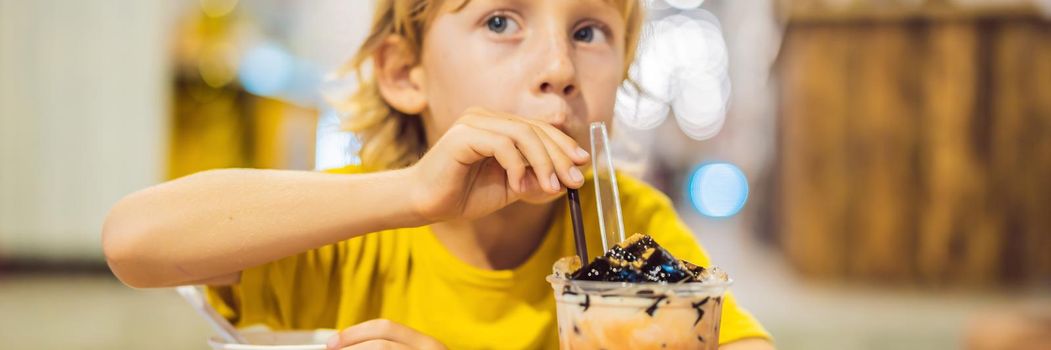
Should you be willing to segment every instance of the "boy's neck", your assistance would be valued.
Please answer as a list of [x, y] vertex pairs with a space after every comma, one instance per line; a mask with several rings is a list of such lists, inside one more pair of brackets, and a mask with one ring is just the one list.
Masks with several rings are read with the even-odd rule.
[[532, 204], [517, 202], [487, 216], [475, 220], [465, 221], [442, 222], [431, 225], [436, 238], [454, 255], [470, 265], [483, 269], [496, 270], [512, 269], [521, 265], [538, 249], [549, 227], [553, 212], [557, 206], [557, 200], [543, 204]]

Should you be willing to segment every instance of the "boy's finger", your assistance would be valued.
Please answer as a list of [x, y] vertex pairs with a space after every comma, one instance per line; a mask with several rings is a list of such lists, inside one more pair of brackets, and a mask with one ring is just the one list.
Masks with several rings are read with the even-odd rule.
[[474, 160], [466, 163], [471, 164], [483, 158], [493, 157], [507, 173], [508, 184], [515, 192], [524, 192], [523, 184], [526, 177], [528, 164], [522, 156], [520, 151], [515, 145], [514, 141], [509, 137], [488, 131], [467, 126], [471, 131], [463, 133], [463, 140], [466, 144], [469, 152], [474, 153], [456, 159]]
[[577, 141], [560, 129], [545, 121], [532, 118], [528, 118], [508, 113], [491, 111], [481, 108], [471, 108], [467, 112], [477, 115], [495, 118], [512, 120], [527, 123], [537, 127], [558, 144], [564, 153], [570, 157], [577, 164], [582, 165], [590, 161], [590, 155], [586, 150], [581, 147]]
[[[404, 345], [416, 349], [444, 349], [444, 346], [432, 338], [401, 324], [385, 319], [374, 319], [347, 328], [328, 340], [327, 349], [341, 349], [376, 340], [383, 340]], [[380, 342], [369, 346], [382, 345], [386, 343]]]
[[536, 120], [529, 120], [530, 123], [537, 127], [558, 144], [561, 150], [573, 160], [575, 164], [582, 165], [586, 163], [590, 160], [590, 154], [579, 145], [576, 140], [566, 134], [562, 131], [555, 127], [542, 121]]
[[340, 350], [411, 350], [414, 349], [406, 345], [386, 340], [370, 340], [343, 348]]
[[[549, 203], [551, 201], [563, 195], [566, 191], [561, 191], [558, 193], [551, 193], [539, 187], [536, 183], [532, 183], [536, 181], [533, 180], [527, 185], [527, 189], [524, 193], [518, 194], [517, 199], [526, 203], [535, 204]], [[526, 178], [532, 178], [531, 176]]]
[[549, 136], [538, 127], [534, 126], [536, 132], [544, 143], [551, 158], [559, 177], [567, 187], [576, 188], [583, 184], [584, 180], [583, 174], [575, 165], [572, 159], [567, 155], [563, 151]]
[[531, 167], [538, 180], [548, 192], [556, 193], [561, 190], [561, 184], [554, 169], [554, 165], [542, 140], [530, 124], [514, 120], [498, 117], [475, 115], [470, 115], [460, 118], [460, 122], [478, 129], [486, 130], [511, 137]]
[[539, 183], [534, 176], [525, 176], [523, 178], [522, 187], [518, 194], [521, 196], [527, 196], [532, 195], [538, 193], [547, 193], [545, 189]]

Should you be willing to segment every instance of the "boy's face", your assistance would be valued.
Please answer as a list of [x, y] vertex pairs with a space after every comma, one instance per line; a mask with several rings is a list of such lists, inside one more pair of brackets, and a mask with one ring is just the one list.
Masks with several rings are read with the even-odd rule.
[[587, 125], [594, 121], [611, 121], [616, 91], [622, 80], [625, 61], [625, 21], [617, 8], [603, 0], [471, 0], [461, 8], [463, 0], [447, 0], [425, 34], [420, 64], [425, 78], [421, 87], [427, 99], [427, 109], [424, 115], [428, 140], [433, 143], [470, 107], [480, 107], [546, 121], [560, 128], [587, 148]]

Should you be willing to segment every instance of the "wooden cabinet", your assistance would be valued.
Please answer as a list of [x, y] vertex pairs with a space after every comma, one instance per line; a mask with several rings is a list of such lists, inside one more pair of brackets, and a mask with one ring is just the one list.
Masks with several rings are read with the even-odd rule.
[[779, 88], [778, 151], [773, 173], [774, 194], [771, 202], [771, 229], [793, 265], [808, 276], [889, 283], [949, 284], [1040, 283], [1051, 282], [1051, 22], [1022, 1], [1001, 7], [957, 7], [941, 0], [918, 6], [870, 5], [864, 2], [834, 7], [819, 1], [785, 1], [779, 4], [787, 23], [776, 79]]

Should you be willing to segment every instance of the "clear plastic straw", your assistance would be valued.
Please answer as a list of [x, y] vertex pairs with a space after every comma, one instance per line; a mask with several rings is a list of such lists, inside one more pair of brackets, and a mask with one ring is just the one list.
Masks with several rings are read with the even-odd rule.
[[625, 239], [624, 227], [617, 183], [606, 124], [602, 122], [595, 122], [590, 124], [590, 134], [592, 163], [599, 221], [603, 247], [603, 251], [607, 251], [614, 245]]

